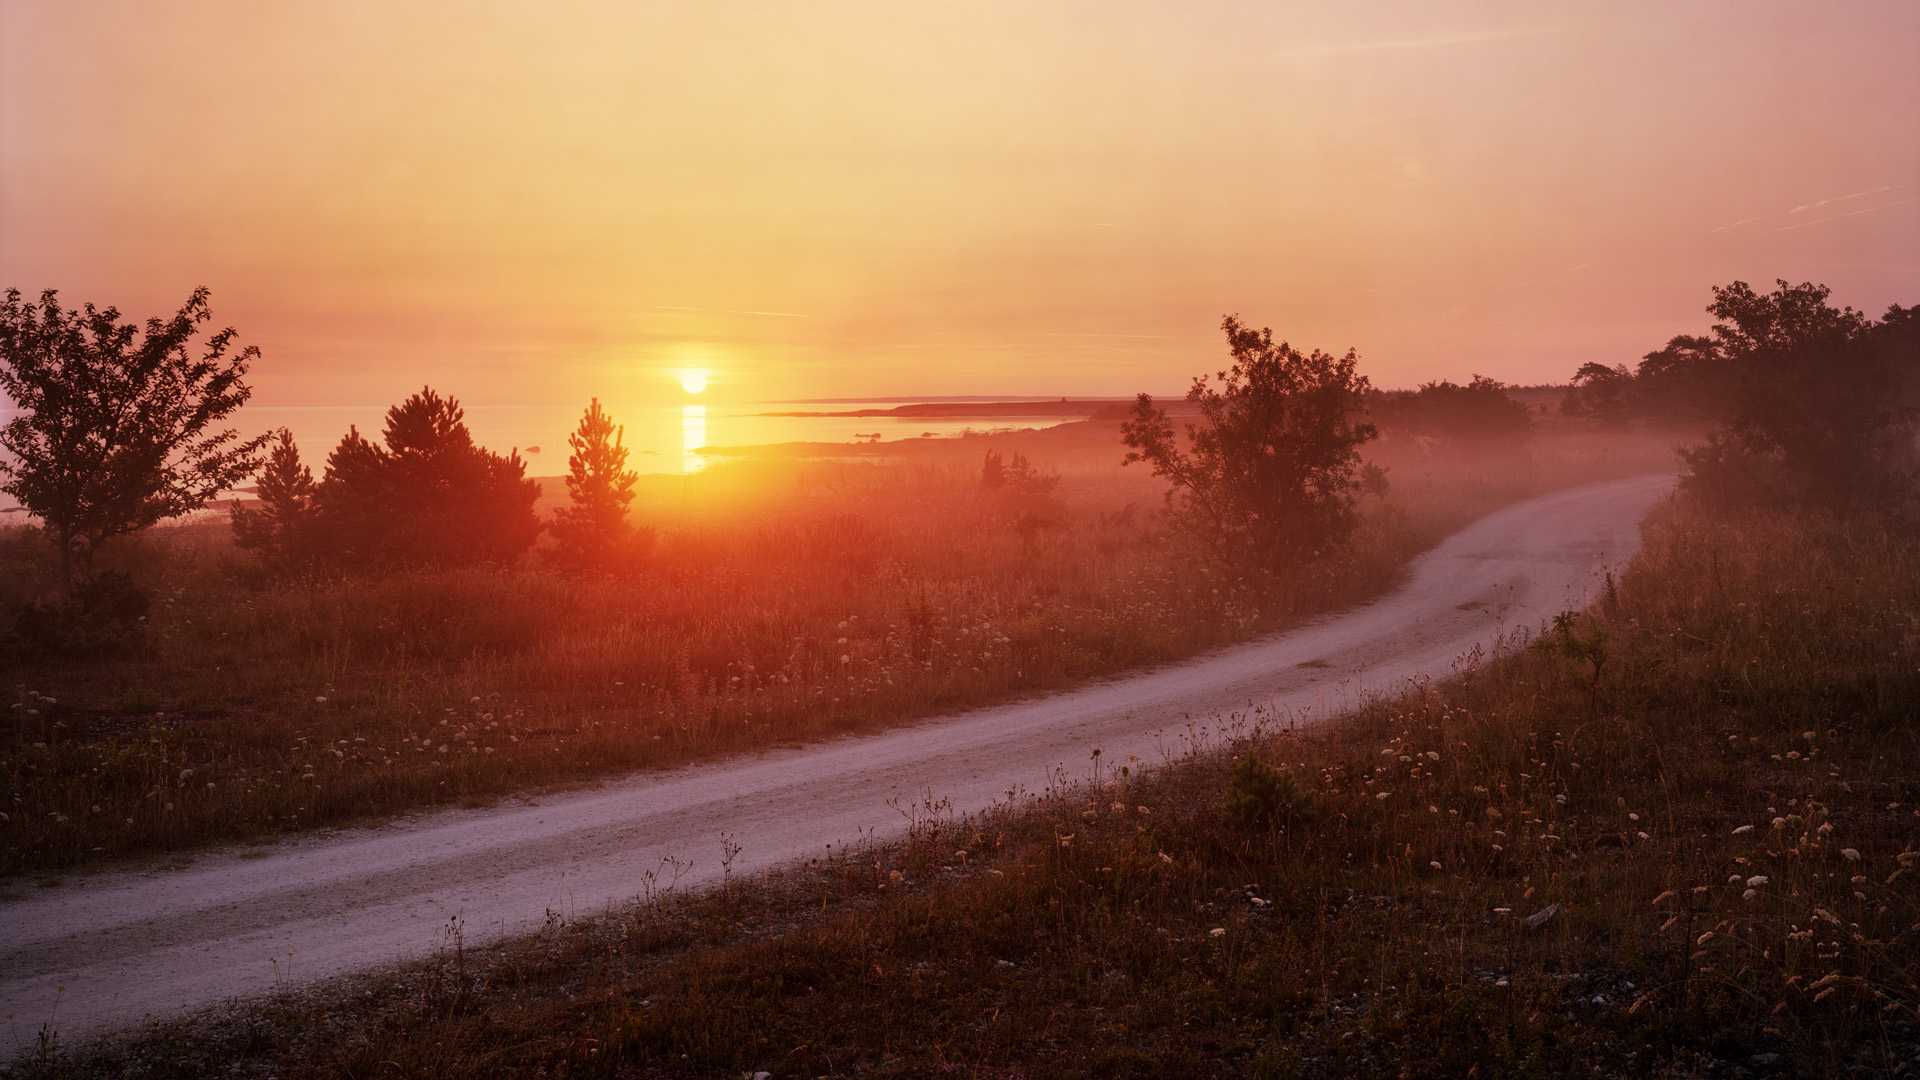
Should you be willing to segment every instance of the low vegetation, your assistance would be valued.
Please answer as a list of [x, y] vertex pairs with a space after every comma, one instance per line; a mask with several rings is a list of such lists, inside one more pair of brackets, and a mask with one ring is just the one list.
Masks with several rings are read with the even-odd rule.
[[[1181, 555], [1183, 541], [1153, 513], [1158, 494], [1141, 474], [1069, 473], [1057, 482], [982, 484], [978, 467], [804, 465], [749, 482], [751, 511], [677, 512], [669, 495], [655, 491], [640, 508], [657, 535], [631, 574], [581, 573], [543, 558], [514, 567], [425, 567], [376, 575], [283, 575], [233, 549], [223, 520], [151, 532], [106, 554], [151, 596], [138, 647], [126, 653], [66, 659], [18, 652], [0, 680], [9, 726], [0, 746], [0, 873], [41, 870], [339, 823], [889, 724], [1172, 659], [1273, 629], [1388, 588], [1411, 555], [1466, 521], [1503, 503], [1556, 485], [1671, 467], [1666, 441], [1623, 442], [1571, 432], [1541, 435], [1515, 468], [1492, 471], [1405, 442], [1381, 448], [1397, 484], [1388, 497], [1369, 497], [1346, 557], [1251, 579]], [[53, 573], [48, 548], [25, 529], [0, 536], [1, 587], [18, 597]], [[1113, 427], [1099, 424], [1084, 437], [1115, 446]], [[731, 484], [723, 465], [701, 482]]]
[[24, 1075], [197, 1075], [216, 1066], [278, 1075], [819, 1076], [1885, 1075], [1920, 1052], [1920, 766], [1920, 540], [1884, 518], [1754, 509], [1728, 516], [1685, 498], [1648, 522], [1643, 551], [1597, 611], [1565, 618], [1452, 680], [1325, 727], [1291, 732], [1278, 717], [1240, 717], [1242, 740], [1161, 771], [1108, 770], [975, 822], [919, 817], [905, 842], [797, 869], [758, 887], [655, 902], [486, 951], [449, 946], [430, 963], [271, 1002], [240, 1017], [201, 1017], [69, 1057], [53, 1045]]

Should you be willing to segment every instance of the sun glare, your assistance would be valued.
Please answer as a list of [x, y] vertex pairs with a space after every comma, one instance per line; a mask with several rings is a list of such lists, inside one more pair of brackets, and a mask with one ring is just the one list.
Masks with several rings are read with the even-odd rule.
[[687, 368], [680, 370], [678, 376], [680, 385], [686, 393], [694, 395], [700, 394], [706, 390], [709, 384], [710, 374], [709, 370], [704, 368]]

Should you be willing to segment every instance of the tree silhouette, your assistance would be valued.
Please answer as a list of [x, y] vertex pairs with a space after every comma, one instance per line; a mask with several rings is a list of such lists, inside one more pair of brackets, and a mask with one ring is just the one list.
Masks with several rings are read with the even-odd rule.
[[1582, 364], [1571, 380], [1571, 388], [1560, 404], [1562, 412], [1571, 416], [1586, 416], [1609, 425], [1620, 425], [1626, 423], [1630, 412], [1629, 391], [1633, 384], [1635, 375], [1623, 365], [1612, 367], [1592, 361]]
[[1168, 502], [1179, 510], [1178, 519], [1222, 555], [1269, 568], [1326, 553], [1346, 540], [1356, 523], [1355, 499], [1363, 483], [1358, 447], [1378, 435], [1374, 424], [1358, 420], [1370, 382], [1357, 372], [1358, 354], [1351, 350], [1339, 358], [1317, 350], [1305, 355], [1284, 342], [1274, 343], [1270, 329], [1252, 330], [1230, 315], [1222, 323], [1232, 361], [1213, 387], [1204, 375], [1195, 378], [1186, 399], [1198, 408], [1203, 423], [1185, 425], [1187, 448], [1183, 450], [1165, 413], [1142, 393], [1121, 429], [1129, 463], [1143, 461], [1171, 483]]
[[234, 350], [235, 330], [224, 328], [196, 346], [200, 327], [210, 319], [208, 290], [200, 287], [170, 319], [149, 319], [143, 328], [121, 321], [117, 308], [62, 309], [54, 290], [43, 291], [36, 305], [11, 288], [0, 305], [0, 388], [23, 412], [0, 429], [0, 474], [8, 478], [0, 487], [41, 520], [59, 548], [64, 580], [91, 574], [94, 554], [105, 541], [202, 508], [256, 470], [267, 435], [245, 440], [221, 424], [251, 396], [245, 375], [260, 353], [254, 345]]
[[537, 483], [525, 477], [525, 463], [515, 451], [502, 456], [475, 445], [457, 400], [424, 388], [387, 412], [382, 447], [351, 429], [329, 457], [325, 476], [316, 490], [316, 507], [327, 552], [338, 561], [366, 565], [459, 565], [513, 561], [530, 547], [541, 525], [533, 510], [539, 494]]
[[625, 467], [629, 451], [623, 446], [623, 433], [594, 397], [584, 413], [575, 432], [569, 436], [570, 453], [566, 483], [572, 505], [557, 510], [553, 529], [562, 559], [577, 565], [604, 565], [631, 535], [626, 517], [638, 475]]
[[258, 506], [251, 507], [236, 501], [231, 508], [231, 522], [236, 545], [257, 552], [270, 562], [285, 567], [306, 563], [312, 553], [316, 486], [311, 470], [303, 464], [290, 430], [280, 429], [257, 481]]
[[1682, 482], [1700, 495], [1723, 500], [1816, 503], [1839, 509], [1899, 506], [1913, 499], [1915, 411], [1911, 404], [1915, 374], [1920, 365], [1907, 310], [1895, 306], [1881, 324], [1859, 312], [1830, 305], [1827, 286], [1779, 281], [1773, 293], [1760, 294], [1742, 280], [1716, 289], [1708, 311], [1718, 319], [1703, 347], [1728, 373], [1729, 423], [1709, 434], [1706, 444], [1681, 451], [1688, 468]]

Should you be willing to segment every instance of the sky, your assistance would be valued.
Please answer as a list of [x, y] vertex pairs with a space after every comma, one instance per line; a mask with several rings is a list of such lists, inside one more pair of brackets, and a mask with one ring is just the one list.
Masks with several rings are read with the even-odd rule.
[[166, 3], [0, 0], [0, 283], [148, 315], [173, 310], [197, 284], [211, 287], [216, 318], [262, 348], [255, 401], [275, 407], [386, 404], [427, 382], [483, 406], [677, 403], [677, 368], [712, 368], [715, 394], [749, 401], [849, 395], [1166, 393], [1220, 364], [1219, 317], [1233, 311], [1302, 347], [1357, 348], [1376, 385], [1482, 373], [1521, 383], [1564, 380], [1582, 361], [1631, 362], [1675, 333], [1703, 328], [1710, 285], [1737, 278], [1827, 281], [1839, 300], [1872, 311], [1920, 300], [1920, 4], [1542, 4], [1034, 3]]

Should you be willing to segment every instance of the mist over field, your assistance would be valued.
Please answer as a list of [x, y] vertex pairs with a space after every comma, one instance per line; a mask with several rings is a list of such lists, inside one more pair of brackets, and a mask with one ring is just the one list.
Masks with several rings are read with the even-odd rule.
[[0, 0], [0, 1077], [68, 1077], [1907, 1077], [1920, 1062], [1920, 137], [1920, 9], [1872, 1], [1831, 13], [1772, 3], [1593, 9], [1506, 5], [881, 5], [50, 3]]

